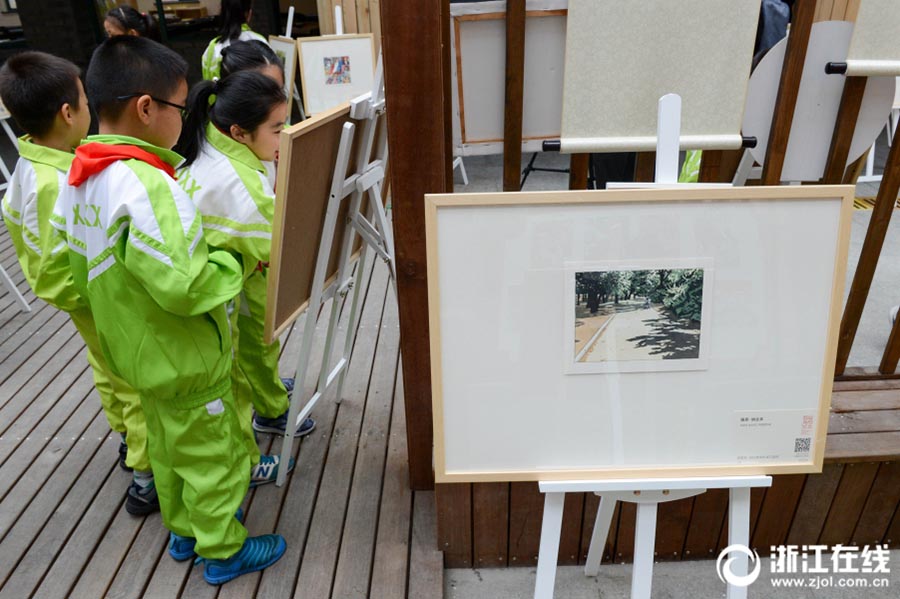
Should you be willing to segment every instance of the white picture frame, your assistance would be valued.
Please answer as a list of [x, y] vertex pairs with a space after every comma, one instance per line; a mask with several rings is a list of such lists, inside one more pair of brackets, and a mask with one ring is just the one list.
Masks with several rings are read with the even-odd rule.
[[290, 120], [292, 112], [293, 94], [296, 76], [297, 54], [297, 46], [296, 41], [292, 38], [280, 36], [269, 36], [269, 45], [282, 61], [284, 66], [284, 91], [288, 103], [287, 120], [286, 124], [290, 124]]
[[374, 39], [373, 34], [348, 34], [301, 38], [297, 39], [303, 99], [307, 116], [323, 112], [372, 90], [374, 83], [375, 60]]
[[[854, 187], [850, 186], [781, 186], [771, 187], [656, 189], [522, 193], [425, 195], [425, 205], [436, 481], [441, 483], [782, 474], [820, 472], [823, 460], [846, 271]], [[572, 353], [567, 320], [566, 278], [575, 265], [630, 266], [659, 263], [662, 255], [672, 266], [706, 264], [715, 269], [704, 303], [708, 311], [707, 363], [703, 369], [568, 374], [563, 366]]]

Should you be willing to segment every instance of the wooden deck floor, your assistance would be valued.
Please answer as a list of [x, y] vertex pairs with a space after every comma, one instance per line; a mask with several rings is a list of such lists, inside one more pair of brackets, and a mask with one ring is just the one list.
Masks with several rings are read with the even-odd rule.
[[[0, 260], [33, 307], [30, 314], [19, 312], [4, 288], [0, 297], [0, 599], [134, 597], [175, 598], [266, 598], [442, 597], [442, 554], [437, 551], [433, 493], [409, 491], [396, 299], [383, 264], [367, 269], [364, 305], [341, 404], [328, 395], [313, 412], [318, 428], [294, 448], [298, 467], [281, 490], [270, 484], [250, 492], [244, 502], [245, 522], [252, 535], [278, 531], [287, 539], [287, 552], [279, 562], [260, 574], [246, 575], [219, 588], [205, 584], [200, 567], [173, 561], [165, 550], [167, 535], [158, 513], [142, 519], [128, 515], [122, 506], [130, 476], [117, 467], [118, 437], [111, 433], [100, 406], [84, 354], [84, 346], [68, 318], [35, 298], [22, 277], [5, 227], [0, 227]], [[286, 337], [281, 360], [282, 374], [293, 373], [301, 336], [299, 323]], [[281, 442], [262, 434], [259, 445], [263, 451], [278, 451]], [[324, 335], [317, 333], [316, 344], [321, 349]]]

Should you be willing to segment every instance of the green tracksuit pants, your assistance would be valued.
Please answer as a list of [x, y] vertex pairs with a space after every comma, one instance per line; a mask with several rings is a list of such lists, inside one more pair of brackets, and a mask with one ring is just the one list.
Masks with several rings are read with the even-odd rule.
[[137, 471], [147, 471], [151, 469], [147, 449], [147, 435], [146, 424], [138, 393], [126, 382], [112, 372], [103, 354], [92, 313], [89, 308], [82, 308], [69, 313], [73, 323], [87, 346], [87, 358], [92, 368], [94, 381], [105, 414], [112, 430], [127, 435], [128, 451], [125, 464]]
[[234, 516], [248, 489], [251, 463], [244, 444], [240, 442], [241, 428], [232, 393], [226, 392], [221, 398], [206, 402], [196, 400], [183, 402], [141, 398], [148, 427], [148, 447], [164, 524], [171, 531], [179, 535], [196, 539], [195, 552], [202, 557], [212, 559], [225, 559], [238, 552], [247, 536], [247, 530]]
[[271, 344], [264, 343], [264, 327], [266, 304], [266, 272], [256, 270], [245, 280], [241, 294], [235, 300], [235, 308], [232, 314], [232, 325], [235, 356], [232, 372], [233, 389], [248, 449], [252, 453], [256, 444], [251, 425], [251, 408], [264, 417], [275, 418], [287, 411], [289, 406], [287, 392], [280, 379], [278, 365], [281, 344], [277, 340]]

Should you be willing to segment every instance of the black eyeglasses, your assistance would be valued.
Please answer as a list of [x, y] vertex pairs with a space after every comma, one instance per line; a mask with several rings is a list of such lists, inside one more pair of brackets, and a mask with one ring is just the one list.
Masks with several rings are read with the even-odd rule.
[[[151, 95], [150, 94], [151, 99], [159, 103], [173, 107], [178, 108], [182, 116], [187, 112], [187, 107], [185, 106], [157, 98]], [[116, 101], [123, 101], [138, 97], [145, 95], [149, 95], [142, 92], [139, 92], [130, 94], [116, 97]]]

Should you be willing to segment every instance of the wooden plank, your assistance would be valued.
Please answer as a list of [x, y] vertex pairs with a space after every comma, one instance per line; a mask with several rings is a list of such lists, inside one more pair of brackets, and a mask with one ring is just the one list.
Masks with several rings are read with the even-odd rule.
[[[845, 369], [881, 252], [898, 193], [900, 193], [900, 144], [893, 144], [889, 151], [877, 197], [860, 254], [860, 260], [854, 273], [853, 280], [841, 322], [836, 365], [836, 375], [842, 375]], [[895, 326], [890, 336], [894, 338], [897, 327]]]
[[587, 189], [590, 154], [570, 154], [570, 167], [568, 188], [571, 190], [582, 190]]
[[792, 9], [791, 33], [788, 39], [782, 73], [776, 98], [775, 109], [769, 135], [766, 155], [762, 173], [762, 185], [779, 185], [784, 162], [795, 108], [812, 25], [816, 10], [816, 0], [795, 0]]
[[895, 548], [900, 544], [900, 507], [898, 507], [890, 526], [885, 536], [885, 543], [889, 545], [890, 547]]
[[900, 505], [900, 461], [881, 463], [865, 505], [861, 512], [859, 521], [851, 537], [852, 544], [862, 546], [867, 544], [871, 545], [884, 542], [893, 515]]
[[869, 77], [846, 77], [840, 103], [822, 182], [826, 184], [842, 184], [847, 166], [850, 149], [867, 83]]
[[877, 463], [870, 462], [858, 464], [847, 464], [831, 505], [819, 539], [819, 544], [825, 544], [830, 547], [840, 543], [849, 544], [879, 468]]
[[895, 390], [873, 390], [875, 391], [839, 392], [832, 394], [831, 409], [832, 413], [855, 412], [874, 410], [900, 410], [900, 394]]
[[[68, 316], [51, 308], [49, 311], [42, 311], [31, 319], [17, 333], [15, 339], [8, 339], [0, 345], [0, 383], [0, 406], [4, 405], [23, 383], [22, 375], [26, 373], [30, 377], [37, 365], [32, 364], [32, 355], [38, 352], [48, 341], [59, 333], [64, 334], [68, 339], [74, 332], [74, 327], [68, 323]], [[24, 363], [25, 369], [20, 368]], [[8, 380], [14, 378], [12, 382]]]
[[819, 537], [841, 477], [844, 468], [843, 464], [827, 464], [820, 475], [810, 474], [807, 478], [797, 508], [794, 518], [787, 536], [787, 544], [799, 545], [816, 543]]
[[[333, 434], [330, 439], [324, 469], [295, 590], [295, 594], [315, 597], [328, 597], [332, 591], [339, 552], [341, 534], [347, 513], [347, 502], [351, 487], [357, 448], [366, 400], [366, 393], [369, 381], [380, 374], [373, 371], [376, 340], [374, 336], [365, 342], [369, 350], [353, 354], [353, 359], [357, 359], [356, 367], [348, 372], [345, 392], [338, 407]], [[382, 298], [377, 303], [368, 298], [366, 309], [369, 326], [380, 324], [388, 271], [381, 263], [375, 268], [368, 297]]]
[[615, 563], [624, 563], [629, 562], [633, 559], [636, 516], [636, 504], [625, 502], [619, 502], [619, 518], [616, 533], [615, 556]]
[[700, 169], [698, 175], [698, 182], [720, 182], [720, 173], [724, 151], [720, 150], [707, 150], [702, 152], [701, 157]]
[[478, 483], [472, 485], [473, 549], [474, 568], [505, 567], [508, 562], [508, 543], [510, 519], [510, 483]]
[[[79, 335], [74, 335], [53, 353], [54, 346], [45, 346], [46, 350], [34, 355], [32, 359], [39, 360], [45, 355], [50, 354], [50, 359], [42, 365], [39, 371], [21, 386], [0, 410], [0, 424], [0, 434], [10, 439], [20, 439], [29, 435], [34, 427], [45, 421], [48, 413], [54, 406], [54, 399], [65, 393], [65, 388], [56, 383], [56, 377], [72, 382], [84, 371], [87, 364], [82, 340]], [[8, 443], [0, 445], [0, 463], [13, 446]], [[48, 383], [53, 389], [44, 390]], [[90, 385], [83, 393], [90, 390]]]
[[773, 483], [765, 497], [762, 505], [758, 522], [751, 541], [751, 547], [763, 554], [769, 551], [771, 546], [784, 544], [792, 522], [806, 479], [806, 475], [802, 474], [784, 475], [773, 477]]
[[507, 0], [506, 11], [506, 44], [503, 161], [503, 191], [519, 191], [522, 165], [522, 143], [524, 83], [525, 41], [526, 0]]
[[815, 22], [831, 20], [832, 18], [832, 11], [834, 7], [834, 0], [818, 0], [816, 7], [816, 11]]
[[681, 559], [690, 522], [694, 501], [694, 497], [659, 504], [658, 509], [656, 534], [655, 555], [659, 561], [672, 561]]
[[[866, 391], [879, 391], [900, 389], [900, 378], [895, 378], [879, 377], [881, 378], [861, 379], [835, 380], [833, 387], [833, 392]], [[847, 372], [851, 371], [848, 367]]]
[[655, 179], [655, 152], [638, 152], [636, 156], [634, 178], [634, 182], [653, 182]]
[[334, 14], [332, 0], [316, 0], [319, 25], [320, 35], [330, 35], [335, 33]]
[[[828, 435], [876, 432], [893, 432], [900, 431], [900, 410], [872, 410], [872, 411], [837, 413], [831, 414], [828, 430]], [[894, 449], [900, 454], [900, 446]]]
[[432, 457], [433, 453], [427, 284], [423, 194], [447, 192], [452, 190], [452, 153], [448, 152], [450, 141], [447, 136], [450, 99], [445, 70], [449, 68], [448, 46], [435, 43], [422, 44], [422, 40], [439, 40], [449, 35], [448, 8], [443, 0], [398, 0], [381, 5], [384, 61], [386, 80], [387, 125], [391, 159], [390, 171], [396, 248], [400, 319], [410, 476], [410, 484], [415, 491], [433, 488]]
[[414, 503], [411, 548], [409, 559], [409, 582], [408, 595], [409, 599], [431, 599], [443, 596], [443, 554], [434, 547], [434, 532], [437, 525], [435, 511], [435, 492], [419, 491], [415, 494]]
[[[332, 436], [341, 432], [335, 428], [338, 406], [334, 400], [325, 400], [315, 415], [318, 430], [302, 441], [295, 471], [287, 480], [288, 492], [282, 507], [277, 532], [289, 540], [285, 554], [278, 562], [264, 572], [257, 590], [258, 597], [289, 597], [296, 593], [297, 577], [309, 538], [313, 516], [320, 496], [326, 501], [339, 502], [337, 497], [325, 495], [323, 478], [326, 458]], [[376, 340], [375, 334], [382, 310], [378, 297], [383, 298], [383, 292], [371, 278], [373, 260], [369, 262], [367, 273], [361, 277], [364, 286], [360, 301], [364, 301], [358, 321], [358, 332], [345, 384], [344, 396], [358, 396], [364, 393]], [[324, 346], [324, 333], [319, 330], [314, 341], [315, 366], [319, 366]], [[304, 387], [309, 395], [312, 391], [315, 379], [311, 377]], [[344, 310], [343, 323], [338, 330], [345, 329], [350, 310]], [[299, 324], [291, 335], [299, 340], [302, 336]], [[384, 286], [385, 278], [378, 277]]]
[[375, 51], [375, 56], [378, 56], [381, 50], [381, 40], [382, 36], [381, 21], [381, 0], [369, 0], [370, 17], [371, 31], [374, 37]]
[[881, 362], [879, 366], [879, 372], [886, 374], [893, 374], [897, 369], [898, 362], [900, 362], [900, 325], [895, 321], [885, 347]]
[[[750, 537], [752, 541], [754, 535], [763, 503], [768, 492], [767, 488], [756, 487], [751, 489], [750, 522]], [[728, 532], [728, 517], [726, 513], [725, 521], [722, 528], [717, 549], [717, 553], [729, 545]]]
[[[343, 10], [343, 17], [344, 33], [347, 34], [357, 33], [359, 30], [357, 20], [357, 5], [355, 0], [340, 0]], [[338, 5], [338, 0], [334, 0], [335, 4]]]
[[[126, 483], [127, 475], [119, 470], [110, 454], [102, 450], [95, 453], [70, 489], [63, 491], [64, 496], [47, 520], [36, 518], [21, 519], [3, 544], [4, 555], [21, 556], [21, 561], [10, 577], [6, 579], [6, 573], [0, 574], [0, 597], [29, 597], [43, 581], [47, 572], [55, 563], [59, 555], [67, 546], [67, 541], [73, 537], [78, 524], [93, 502], [100, 498], [117, 498], [116, 507], [121, 503], [122, 491]], [[30, 543], [26, 551], [13, 546], [13, 539], [20, 537], [19, 527], [24, 544]], [[37, 593], [34, 597], [63, 597], [66, 593], [54, 594]], [[52, 496], [48, 493], [41, 495], [41, 501], [52, 502]], [[79, 549], [87, 556], [86, 546], [78, 545]], [[115, 440], [116, 436], [111, 436], [109, 440]], [[117, 471], [119, 475], [109, 476]]]
[[[95, 437], [105, 437], [108, 427], [95, 399], [88, 399], [88, 403], [72, 413], [55, 438], [50, 443], [41, 438], [24, 442], [22, 451], [27, 451], [30, 444], [39, 444], [43, 449], [25, 470], [15, 459], [10, 461], [10, 468], [4, 468], [0, 480], [3, 490], [3, 509], [0, 513], [0, 541], [4, 538], [36, 496], [44, 493], [43, 488], [48, 485], [52, 488], [77, 475], [90, 456], [84, 454], [100, 440]], [[77, 467], [68, 461], [70, 452]]]
[[900, 459], [900, 432], [878, 432], [828, 436], [825, 454], [825, 463], [831, 463], [841, 462], [848, 463], [871, 461], [892, 461]]
[[365, 599], [369, 594], [372, 560], [375, 551], [378, 520], [372, 516], [379, 513], [383, 486], [383, 479], [399, 355], [399, 330], [397, 308], [394, 293], [389, 291], [386, 298], [363, 417], [348, 504], [341, 540], [332, 594], [336, 597]]
[[558, 555], [558, 565], [577, 565], [579, 561], [583, 513], [584, 499], [585, 493], [567, 493], [565, 500], [560, 545]]
[[436, 508], [438, 548], [443, 551], [445, 568], [471, 568], [473, 563], [472, 544], [472, 485], [468, 483], [453, 483], [449, 484], [437, 484], [434, 491]]
[[[592, 493], [585, 493], [583, 512], [582, 532], [580, 546], [579, 564], [585, 563], [589, 549], [600, 501], [600, 497]], [[621, 503], [617, 502], [615, 506], [603, 552], [602, 561], [607, 562], [613, 562], [620, 507]]]
[[537, 482], [514, 482], [510, 486], [509, 529], [509, 565], [514, 566], [533, 566], [537, 564], [544, 503], [544, 496], [540, 493]]
[[729, 494], [727, 489], [712, 489], [696, 497], [689, 527], [686, 536], [683, 555], [685, 559], [716, 558], [716, 551], [728, 508]]
[[[372, 16], [370, 10], [370, 4], [369, 0], [355, 0], [355, 8], [358, 33], [368, 33], [372, 31]], [[376, 52], [375, 56], [377, 56], [377, 48]]]
[[[409, 490], [407, 466], [405, 415], [402, 405], [403, 392], [402, 383], [402, 373], [398, 372], [395, 389], [382, 494], [378, 520], [378, 530], [372, 568], [372, 579], [368, 595], [385, 599], [403, 599], [406, 595], [407, 570], [409, 571], [410, 587], [412, 591], [414, 577], [419, 575], [412, 566], [413, 560], [422, 560], [415, 567], [425, 569], [424, 575], [435, 569], [442, 573], [443, 557], [437, 548], [433, 492], [420, 492], [415, 499], [421, 512], [430, 513], [430, 527], [427, 523], [416, 532], [420, 546], [410, 549], [410, 534], [413, 518], [413, 493]], [[416, 583], [432, 590], [423, 579]]]
[[[85, 563], [91, 558], [97, 547], [106, 535], [116, 533], [109, 530], [110, 522], [124, 512], [122, 506], [124, 498], [123, 490], [129, 484], [131, 476], [117, 467], [112, 461], [110, 474], [103, 483], [97, 485], [99, 489], [86, 512], [74, 514], [72, 523], [77, 525], [65, 541], [62, 551], [58, 555], [34, 594], [33, 597], [76, 597], [70, 593], [78, 581]], [[118, 540], [127, 544], [128, 540], [123, 537]]]
[[103, 599], [141, 599], [145, 596], [144, 591], [157, 564], [160, 559], [172, 560], [166, 549], [169, 537], [169, 533], [163, 524], [161, 516], [157, 513], [143, 518], [144, 522], [130, 549]]

